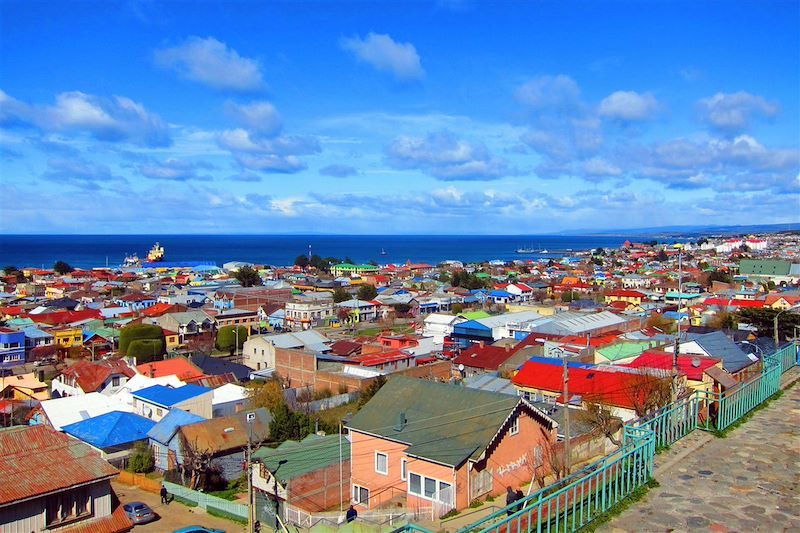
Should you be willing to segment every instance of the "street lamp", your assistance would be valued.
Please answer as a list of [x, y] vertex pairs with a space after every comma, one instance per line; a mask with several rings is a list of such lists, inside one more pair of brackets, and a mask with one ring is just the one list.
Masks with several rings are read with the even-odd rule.
[[[344, 418], [339, 421], [339, 478], [340, 476], [339, 488], [340, 512], [344, 511], [343, 510], [343, 495], [344, 497], [343, 488], [343, 445], [342, 441], [343, 437], [343, 431], [344, 427], [348, 421], [351, 414], [349, 411]], [[348, 489], [349, 492], [349, 486]]]
[[800, 308], [800, 304], [789, 307], [779, 312], [775, 315], [774, 320], [774, 337], [775, 349], [777, 352], [779, 345], [779, 338], [778, 319], [780, 315], [788, 311]]
[[569, 402], [568, 384], [569, 376], [566, 352], [562, 347], [557, 346], [550, 351], [558, 353], [562, 361], [563, 375], [563, 379], [564, 415], [564, 431], [565, 439], [564, 443], [565, 457], [565, 467], [567, 475], [570, 472], [571, 464], [570, 427]]
[[764, 352], [762, 348], [756, 344], [745, 340], [740, 342], [743, 344], [746, 344], [755, 348], [760, 354], [763, 362], [764, 354]]

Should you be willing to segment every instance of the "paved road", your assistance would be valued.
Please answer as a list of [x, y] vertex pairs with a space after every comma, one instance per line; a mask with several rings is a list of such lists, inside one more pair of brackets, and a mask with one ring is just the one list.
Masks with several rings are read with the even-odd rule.
[[[718, 533], [753, 532], [775, 533], [800, 531], [800, 384], [796, 384], [781, 397], [723, 439], [709, 438], [699, 431], [674, 445], [667, 456], [659, 456], [656, 462], [674, 462], [674, 466], [657, 469], [658, 488], [650, 491], [645, 499], [637, 503], [599, 530], [606, 533], [673, 532], [714, 532]], [[682, 450], [694, 445], [703, 446], [678, 461]]]
[[160, 504], [160, 496], [128, 485], [114, 482], [112, 484], [122, 504], [133, 501], [141, 501], [150, 506], [161, 518], [151, 523], [137, 526], [133, 529], [133, 533], [141, 532], [166, 533], [191, 525], [200, 525], [210, 528], [220, 529], [228, 533], [240, 533], [246, 531], [246, 527], [231, 521], [209, 515], [201, 509], [189, 507], [174, 501], [168, 505]]

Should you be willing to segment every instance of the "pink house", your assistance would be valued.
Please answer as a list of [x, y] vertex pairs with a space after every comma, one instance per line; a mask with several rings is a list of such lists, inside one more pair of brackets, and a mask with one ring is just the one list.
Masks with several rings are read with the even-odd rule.
[[549, 445], [556, 440], [556, 422], [519, 397], [471, 389], [419, 379], [396, 377], [391, 379], [349, 423], [351, 439], [351, 495], [354, 504], [371, 509], [388, 506], [413, 508], [432, 507], [439, 516], [452, 509], [463, 510], [472, 500], [504, 494], [508, 485], [515, 489], [532, 480], [535, 469], [546, 468], [544, 458]]

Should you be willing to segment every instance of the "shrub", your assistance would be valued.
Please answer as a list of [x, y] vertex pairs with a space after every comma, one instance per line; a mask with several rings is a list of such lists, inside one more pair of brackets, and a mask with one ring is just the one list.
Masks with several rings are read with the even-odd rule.
[[[226, 326], [217, 331], [216, 344], [217, 349], [222, 350], [229, 350], [235, 347], [240, 350], [247, 339], [249, 332], [247, 326]], [[234, 328], [238, 328], [238, 347], [236, 344], [236, 330]]]
[[165, 344], [163, 339], [138, 339], [130, 342], [130, 343], [127, 349], [127, 355], [131, 357], [135, 357], [138, 363], [146, 363], [151, 361], [162, 355], [165, 349]]
[[[163, 330], [159, 326], [150, 324], [137, 324], [122, 328], [120, 331], [119, 346], [119, 352], [123, 355], [128, 355], [128, 349], [131, 342], [137, 340], [153, 340], [157, 339], [163, 342], [164, 338]], [[164, 352], [162, 350], [159, 354]]]
[[154, 462], [153, 451], [143, 442], [138, 442], [134, 445], [134, 449], [129, 458], [128, 466], [128, 470], [135, 473], [146, 473], [152, 470], [154, 466]]

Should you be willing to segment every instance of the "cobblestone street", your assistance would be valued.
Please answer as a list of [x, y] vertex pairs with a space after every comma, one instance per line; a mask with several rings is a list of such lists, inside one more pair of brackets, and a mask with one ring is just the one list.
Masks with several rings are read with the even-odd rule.
[[[782, 397], [757, 413], [753, 418], [721, 439], [696, 431], [656, 459], [656, 478], [661, 486], [650, 491], [648, 495], [600, 530], [605, 533], [709, 531], [723, 533], [760, 531], [769, 533], [800, 530], [800, 395], [800, 384], [785, 390]], [[681, 459], [682, 452], [702, 445]]]

